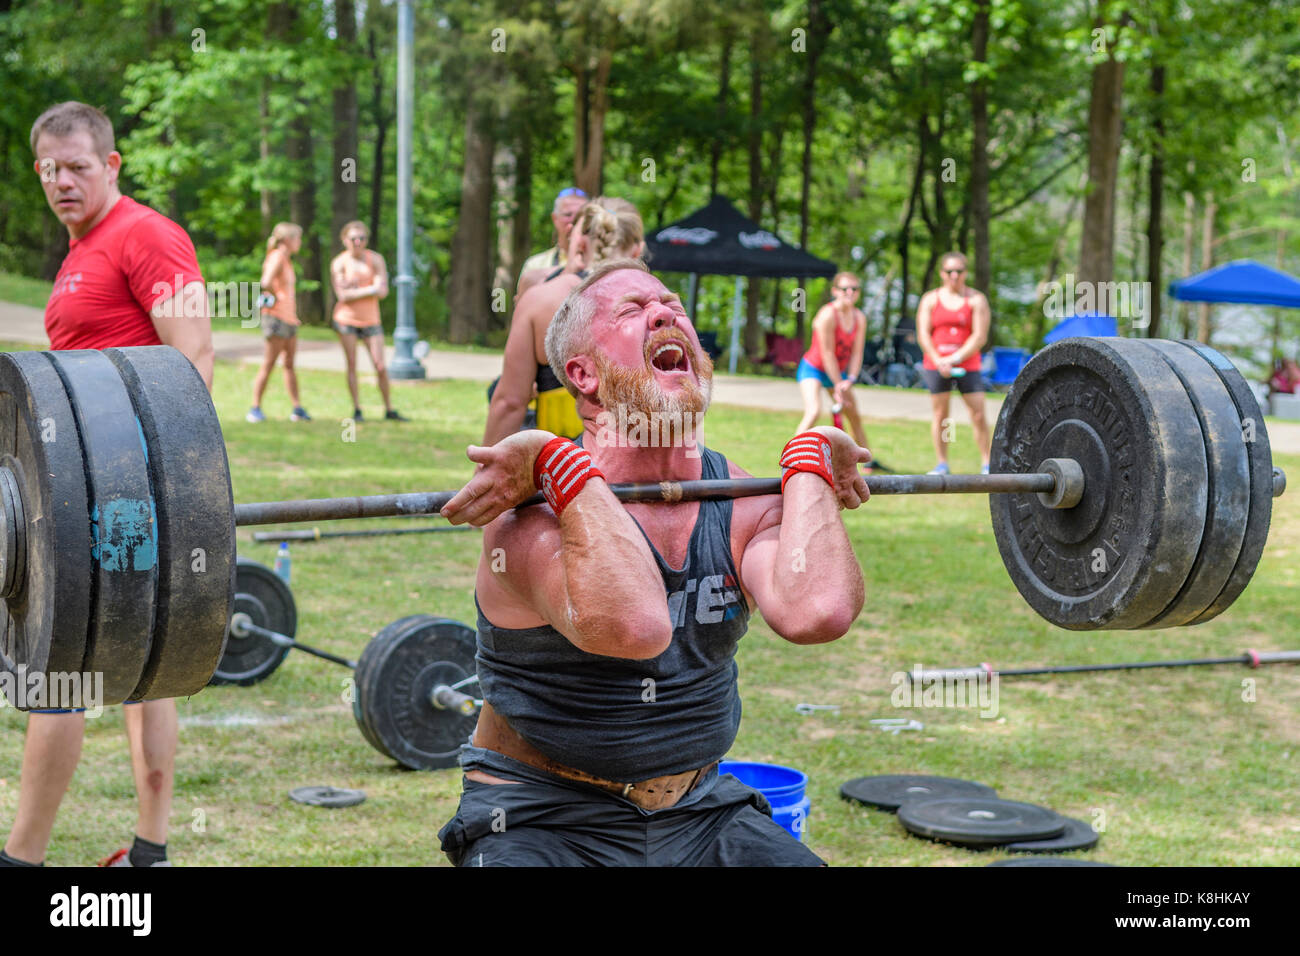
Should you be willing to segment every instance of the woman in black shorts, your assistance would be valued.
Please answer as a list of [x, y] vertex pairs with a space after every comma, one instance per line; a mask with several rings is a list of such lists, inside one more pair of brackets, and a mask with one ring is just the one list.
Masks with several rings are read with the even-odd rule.
[[924, 353], [923, 378], [931, 394], [932, 412], [931, 432], [938, 463], [930, 474], [949, 474], [947, 430], [952, 386], [956, 384], [968, 408], [981, 458], [983, 475], [989, 472], [991, 436], [985, 415], [984, 392], [986, 388], [980, 372], [980, 350], [985, 344], [990, 324], [990, 309], [984, 294], [965, 286], [966, 257], [958, 252], [951, 252], [941, 259], [942, 286], [922, 296], [916, 320], [917, 340]]

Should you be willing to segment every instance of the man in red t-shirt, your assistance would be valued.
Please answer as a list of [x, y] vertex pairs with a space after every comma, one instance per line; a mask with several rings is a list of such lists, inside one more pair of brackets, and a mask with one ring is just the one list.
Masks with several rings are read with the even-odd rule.
[[[167, 344], [186, 354], [211, 389], [214, 357], [205, 290], [192, 243], [182, 227], [119, 193], [120, 154], [116, 152], [111, 124], [101, 112], [84, 104], [69, 101], [50, 108], [37, 119], [30, 134], [36, 169], [51, 209], [70, 232], [69, 252], [58, 273], [44, 317], [52, 349], [82, 349]], [[15, 820], [0, 857], [0, 865], [38, 865], [43, 861], [59, 805], [79, 760], [84, 732], [84, 712], [34, 712], [29, 719]], [[174, 700], [157, 700], [126, 707], [125, 716], [139, 806], [135, 843], [104, 861], [110, 865], [166, 865], [167, 824], [171, 808], [178, 719]]]

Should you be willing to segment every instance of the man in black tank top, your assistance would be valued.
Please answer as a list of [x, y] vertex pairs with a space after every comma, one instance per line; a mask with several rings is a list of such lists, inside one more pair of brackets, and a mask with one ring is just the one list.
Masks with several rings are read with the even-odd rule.
[[[816, 429], [793, 440], [781, 460], [789, 466], [783, 495], [697, 503], [619, 503], [607, 483], [746, 477], [720, 454], [700, 445], [698, 427], [710, 397], [711, 365], [679, 301], [634, 260], [619, 260], [599, 267], [563, 304], [548, 329], [546, 349], [555, 376], [574, 396], [584, 424], [582, 448], [544, 431], [519, 432], [490, 447], [471, 446], [468, 457], [482, 467], [442, 512], [453, 522], [485, 526], [483, 557], [477, 571], [478, 671], [484, 703], [473, 738], [464, 751], [465, 787], [457, 814], [440, 832], [443, 850], [458, 865], [820, 865], [818, 857], [774, 823], [764, 797], [715, 769], [735, 739], [741, 712], [734, 652], [755, 607], [778, 634], [795, 644], [826, 643], [845, 634], [863, 605], [863, 577], [837, 513], [865, 501], [868, 490], [856, 467], [870, 455], [837, 428]], [[509, 510], [541, 487], [551, 506]]]

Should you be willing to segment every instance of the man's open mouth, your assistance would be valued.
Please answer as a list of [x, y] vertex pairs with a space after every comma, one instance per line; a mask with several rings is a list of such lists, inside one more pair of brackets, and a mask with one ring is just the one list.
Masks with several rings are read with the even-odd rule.
[[659, 345], [654, 351], [651, 357], [651, 364], [655, 369], [665, 372], [690, 372], [690, 365], [685, 344], [678, 341], [671, 341]]

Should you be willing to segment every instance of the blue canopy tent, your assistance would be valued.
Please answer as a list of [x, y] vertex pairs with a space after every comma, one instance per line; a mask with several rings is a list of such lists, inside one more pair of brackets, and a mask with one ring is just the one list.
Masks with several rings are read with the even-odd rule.
[[1252, 260], [1238, 260], [1170, 284], [1169, 291], [1172, 297], [1179, 300], [1218, 303], [1233, 303], [1300, 308], [1300, 280], [1285, 273]]
[[1118, 335], [1116, 318], [1095, 312], [1085, 312], [1062, 319], [1044, 338], [1045, 343], [1050, 344], [1061, 339], [1079, 336], [1100, 337], [1114, 337]]

